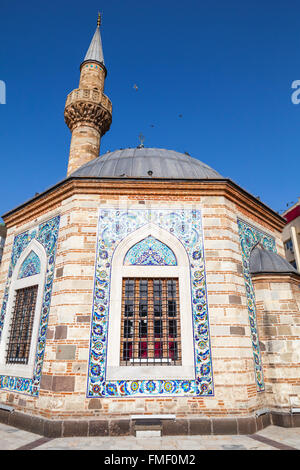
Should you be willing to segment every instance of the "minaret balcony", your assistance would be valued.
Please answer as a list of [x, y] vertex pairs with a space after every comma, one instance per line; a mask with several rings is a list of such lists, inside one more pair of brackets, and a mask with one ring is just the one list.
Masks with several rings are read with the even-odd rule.
[[102, 137], [109, 129], [112, 121], [112, 104], [108, 97], [96, 89], [84, 89], [79, 88], [72, 91], [67, 97], [64, 114], [66, 123], [72, 132], [75, 127], [86, 125], [91, 126], [98, 130]]
[[112, 104], [108, 97], [99, 91], [95, 89], [76, 89], [67, 95], [66, 106], [68, 106], [76, 101], [92, 102], [92, 103], [100, 105], [112, 115]]

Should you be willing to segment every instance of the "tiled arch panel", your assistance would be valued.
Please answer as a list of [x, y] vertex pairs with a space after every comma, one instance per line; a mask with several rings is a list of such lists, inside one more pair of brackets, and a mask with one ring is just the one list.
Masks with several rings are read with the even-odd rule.
[[257, 327], [256, 313], [255, 296], [249, 268], [249, 260], [251, 252], [254, 246], [260, 243], [264, 248], [274, 252], [276, 252], [275, 238], [256, 228], [241, 219], [237, 220], [242, 252], [243, 266], [243, 271], [247, 297], [247, 302], [249, 319], [253, 352], [255, 376], [257, 389], [259, 392], [265, 390], [262, 361], [260, 351]]
[[[93, 311], [91, 333], [87, 397], [157, 396], [212, 396], [214, 392], [209, 329], [209, 321], [206, 290], [206, 281], [201, 218], [201, 210], [183, 209], [179, 210], [141, 209], [108, 209], [101, 209], [99, 215]], [[172, 234], [181, 242], [189, 257], [191, 282], [192, 287], [191, 298], [193, 317], [194, 341], [195, 380], [136, 380], [106, 381], [107, 332], [109, 317], [109, 309], [111, 266], [113, 254], [119, 243], [132, 232], [150, 223], [155, 224]]]
[[172, 250], [167, 246], [152, 236], [148, 236], [130, 248], [125, 257], [124, 262], [125, 265], [140, 265], [149, 266], [153, 265], [160, 266], [176, 266], [177, 262], [176, 258]]
[[33, 377], [28, 378], [0, 375], [0, 389], [15, 391], [28, 395], [39, 396], [40, 383], [46, 342], [46, 336], [54, 274], [56, 250], [60, 219], [58, 216], [41, 224], [37, 227], [17, 235], [14, 239], [11, 258], [0, 317], [0, 340], [5, 317], [12, 275], [17, 262], [23, 252], [32, 240], [36, 239], [44, 247], [47, 257], [47, 267], [40, 321]]
[[31, 251], [23, 262], [18, 275], [18, 279], [21, 279], [35, 275], [40, 273], [41, 265], [40, 260], [37, 254], [33, 251]]

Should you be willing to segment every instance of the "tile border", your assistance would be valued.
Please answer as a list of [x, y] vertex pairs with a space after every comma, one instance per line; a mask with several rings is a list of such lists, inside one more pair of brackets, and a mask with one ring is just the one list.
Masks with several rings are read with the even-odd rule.
[[52, 289], [54, 277], [56, 252], [60, 221], [59, 215], [15, 236], [11, 254], [11, 258], [3, 299], [2, 308], [0, 314], [0, 340], [4, 322], [8, 301], [13, 271], [19, 259], [23, 252], [32, 240], [37, 240], [45, 249], [47, 260], [46, 274], [40, 318], [33, 375], [32, 377], [21, 377], [4, 375], [0, 375], [0, 389], [14, 391], [25, 395], [29, 395], [37, 397], [39, 393], [46, 342], [47, 327], [50, 309]]
[[276, 253], [276, 246], [274, 237], [253, 226], [241, 219], [237, 217], [238, 230], [240, 241], [243, 265], [243, 273], [247, 298], [247, 304], [250, 328], [254, 365], [254, 369], [257, 391], [261, 392], [265, 390], [265, 387], [263, 373], [263, 367], [260, 350], [256, 314], [255, 294], [250, 272], [249, 265], [250, 255], [253, 248], [259, 243], [263, 245], [265, 249], [272, 251]]
[[[169, 209], [148, 208], [142, 209], [131, 209], [119, 207], [108, 207], [99, 209], [93, 307], [91, 331], [87, 391], [87, 398], [107, 397], [148, 396], [170, 397], [175, 396], [214, 396], [214, 390], [209, 325], [209, 317], [207, 300], [206, 279], [202, 223], [202, 215], [200, 209], [185, 208], [177, 209], [173, 208]], [[114, 254], [119, 244], [131, 234], [148, 224], [152, 224], [168, 232], [180, 242], [187, 254], [190, 263], [191, 299], [193, 320], [195, 379], [191, 380], [166, 380], [162, 379], [141, 380], [137, 376], [136, 380], [106, 380], [108, 326], [110, 312], [111, 268]]]

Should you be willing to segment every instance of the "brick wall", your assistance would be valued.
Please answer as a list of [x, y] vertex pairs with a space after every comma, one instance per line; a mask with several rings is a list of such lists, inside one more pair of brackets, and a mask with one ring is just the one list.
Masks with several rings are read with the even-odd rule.
[[[171, 207], [180, 203], [200, 203], [203, 220], [209, 314], [215, 394], [211, 397], [191, 398], [182, 397], [172, 398], [118, 398], [86, 399], [87, 371], [89, 356], [90, 326], [93, 298], [98, 209], [118, 202], [119, 198], [97, 194], [75, 194], [62, 201], [61, 205], [49, 213], [45, 212], [42, 216], [21, 226], [15, 225], [9, 228], [0, 276], [0, 298], [3, 294], [14, 235], [60, 212], [61, 220], [56, 261], [56, 274], [54, 280], [40, 393], [37, 399], [2, 390], [0, 394], [0, 401], [12, 404], [17, 409], [46, 417], [59, 418], [94, 416], [118, 416], [139, 413], [174, 413], [178, 416], [194, 415], [219, 416], [246, 415], [269, 403], [269, 392], [257, 393], [255, 380], [245, 287], [242, 269], [242, 258], [237, 223], [238, 216], [275, 236], [278, 248], [282, 251], [282, 245], [278, 231], [237, 207], [235, 203], [222, 196], [190, 195], [160, 195], [146, 194], [141, 190], [128, 197], [128, 203], [138, 207], [152, 205]], [[272, 382], [267, 372], [268, 384]]]

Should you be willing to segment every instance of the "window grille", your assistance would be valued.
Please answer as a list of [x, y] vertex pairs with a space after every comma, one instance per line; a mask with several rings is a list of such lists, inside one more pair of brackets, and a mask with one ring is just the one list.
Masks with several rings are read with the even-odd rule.
[[12, 320], [10, 327], [10, 335], [8, 345], [6, 361], [7, 364], [14, 364], [19, 363], [24, 364], [28, 364], [30, 346], [33, 324], [34, 315], [36, 303], [38, 287], [37, 285], [17, 290], [16, 294]]
[[292, 252], [290, 253], [294, 253], [293, 243], [291, 239], [290, 239], [288, 240], [284, 243], [284, 245], [286, 250]]
[[178, 279], [154, 278], [124, 278], [122, 288], [121, 345], [121, 351], [120, 364], [128, 366], [137, 365], [181, 365], [180, 319], [179, 310], [179, 296]]

